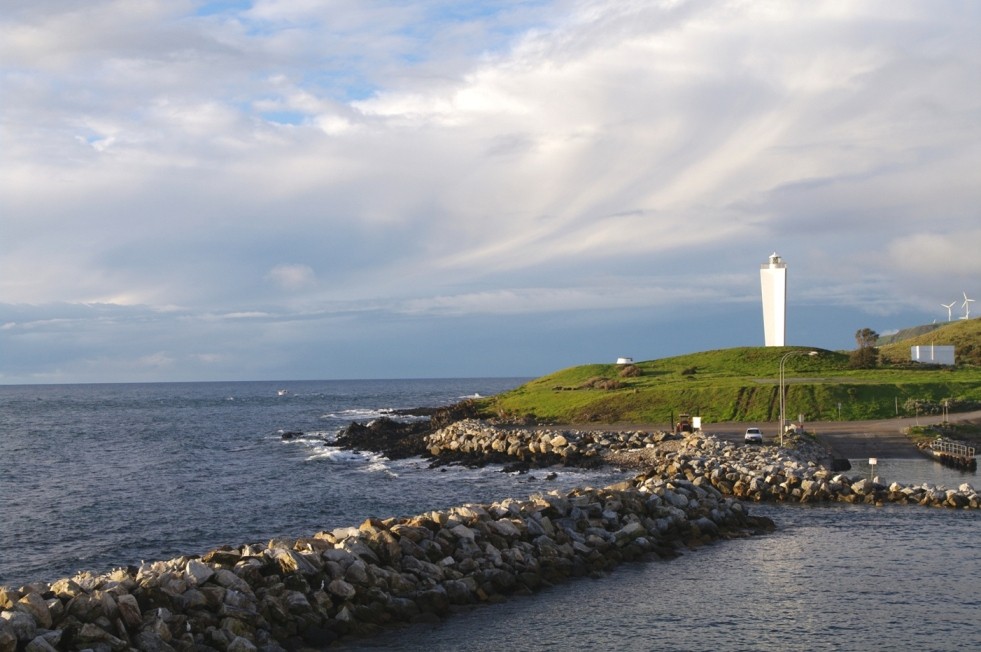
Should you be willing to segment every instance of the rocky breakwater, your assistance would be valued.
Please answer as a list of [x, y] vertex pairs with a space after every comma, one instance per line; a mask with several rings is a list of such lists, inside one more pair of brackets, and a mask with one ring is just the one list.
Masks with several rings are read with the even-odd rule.
[[611, 451], [643, 449], [655, 447], [666, 440], [676, 438], [672, 433], [634, 431], [610, 432], [511, 427], [496, 427], [475, 419], [466, 419], [450, 424], [427, 436], [426, 445], [428, 454], [442, 462], [460, 462], [473, 464], [500, 463], [520, 464], [541, 467], [559, 464], [568, 466], [593, 467], [606, 463], [605, 456]]
[[368, 519], [358, 527], [342, 528], [305, 538], [218, 549], [199, 557], [182, 557], [100, 574], [83, 573], [54, 582], [0, 589], [0, 652], [70, 650], [217, 650], [229, 652], [325, 647], [343, 635], [368, 634], [387, 624], [435, 619], [467, 605], [503, 600], [510, 594], [526, 594], [569, 577], [602, 574], [623, 560], [674, 556], [681, 547], [773, 528], [770, 520], [750, 517], [739, 501], [725, 498], [717, 490], [683, 480], [651, 481], [637, 491], [627, 483], [602, 489], [579, 489], [484, 505], [470, 505], [403, 518]]
[[827, 451], [817, 443], [802, 437], [791, 439], [791, 448], [737, 445], [721, 441], [709, 435], [695, 434], [686, 436], [676, 449], [657, 451], [650, 462], [648, 470], [635, 477], [634, 484], [642, 489], [650, 483], [657, 486], [666, 479], [681, 478], [701, 487], [711, 486], [724, 495], [752, 501], [868, 503], [878, 505], [893, 503], [956, 508], [976, 509], [981, 507], [981, 498], [970, 484], [961, 484], [956, 490], [928, 484], [912, 485], [893, 483], [886, 485], [872, 479], [832, 472], [817, 461], [827, 458]]

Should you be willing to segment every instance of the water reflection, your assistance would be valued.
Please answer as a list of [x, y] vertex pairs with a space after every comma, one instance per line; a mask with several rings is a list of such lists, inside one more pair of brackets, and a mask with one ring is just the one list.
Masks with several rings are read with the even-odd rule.
[[[979, 486], [977, 472], [968, 472], [950, 468], [928, 459], [894, 459], [878, 458], [873, 473], [880, 478], [881, 482], [887, 485], [893, 482], [910, 485], [917, 485], [925, 483], [944, 486], [949, 489], [955, 489], [963, 483], [968, 483], [975, 487]], [[853, 468], [844, 474], [851, 476], [863, 476], [868, 478], [873, 470], [869, 463], [869, 458], [850, 460]]]

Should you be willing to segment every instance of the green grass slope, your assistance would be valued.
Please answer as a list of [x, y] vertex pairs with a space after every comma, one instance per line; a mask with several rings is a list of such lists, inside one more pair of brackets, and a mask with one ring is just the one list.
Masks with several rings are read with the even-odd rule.
[[903, 329], [893, 334], [881, 336], [877, 342], [881, 346], [898, 343], [914, 337], [928, 333], [942, 327], [945, 324], [933, 323], [935, 324], [923, 325]]
[[907, 336], [900, 340], [878, 346], [884, 362], [896, 364], [908, 362], [910, 358], [910, 347], [917, 345], [955, 345], [955, 360], [958, 365], [972, 365], [981, 366], [981, 318], [966, 320], [959, 320], [945, 323], [925, 331], [917, 331], [917, 329], [906, 329], [897, 333], [896, 337], [905, 332]]
[[558, 371], [484, 401], [483, 408], [487, 415], [505, 418], [531, 418], [559, 423], [620, 422], [668, 424], [681, 411], [700, 416], [708, 422], [735, 421], [773, 422], [779, 419], [779, 394], [778, 369], [783, 354], [796, 350], [803, 354], [789, 357], [785, 364], [788, 418], [803, 413], [808, 421], [886, 418], [917, 410], [922, 414], [936, 408], [942, 400], [953, 399], [956, 406], [981, 404], [981, 369], [970, 367], [943, 369], [905, 365], [871, 370], [849, 370], [847, 353], [820, 350], [817, 357], [806, 356], [807, 349], [767, 347], [745, 347], [710, 351], [636, 363], [633, 368], [612, 364], [584, 365]]

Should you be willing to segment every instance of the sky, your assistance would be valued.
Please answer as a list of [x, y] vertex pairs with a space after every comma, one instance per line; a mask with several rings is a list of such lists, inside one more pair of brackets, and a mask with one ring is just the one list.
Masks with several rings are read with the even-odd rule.
[[965, 291], [975, 317], [981, 310], [981, 3], [964, 0], [512, 0], [461, 2], [454, 0], [0, 0], [0, 384], [37, 383], [535, 376], [577, 364], [652, 359], [711, 349], [763, 345], [759, 268], [776, 251], [788, 265], [787, 344], [841, 350], [854, 348], [857, 329], [885, 332], [926, 323], [962, 317]]

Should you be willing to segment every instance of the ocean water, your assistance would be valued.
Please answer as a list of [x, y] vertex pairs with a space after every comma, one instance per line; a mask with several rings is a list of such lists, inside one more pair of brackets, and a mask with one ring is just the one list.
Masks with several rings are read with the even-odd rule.
[[[258, 542], [360, 523], [369, 516], [407, 515], [468, 502], [487, 502], [580, 485], [602, 486], [631, 474], [561, 469], [553, 481], [543, 472], [508, 474], [495, 467], [430, 469], [422, 459], [397, 461], [325, 447], [340, 428], [354, 420], [364, 422], [396, 408], [446, 405], [467, 396], [494, 394], [521, 383], [523, 379], [481, 379], [32, 386], [0, 386], [0, 584], [14, 585], [69, 576], [82, 569], [100, 572], [139, 561], [202, 553], [219, 545]], [[981, 513], [912, 507], [751, 505], [751, 511], [772, 517], [779, 524], [776, 534], [719, 543], [688, 552], [675, 561], [625, 565], [603, 579], [571, 581], [533, 596], [464, 611], [436, 626], [413, 626], [341, 646], [347, 649], [604, 650], [980, 650]], [[883, 481], [928, 482], [954, 487], [977, 476], [946, 469], [928, 460], [880, 460], [875, 472]], [[852, 474], [871, 474], [866, 460], [854, 460]], [[284, 441], [282, 431], [302, 431], [304, 436]]]
[[[446, 405], [473, 395], [491, 395], [519, 384], [523, 379], [456, 379], [438, 380], [128, 384], [0, 387], [0, 584], [16, 585], [32, 581], [57, 579], [83, 569], [102, 572], [118, 566], [203, 552], [220, 545], [260, 542], [276, 537], [305, 536], [326, 529], [360, 524], [366, 517], [408, 515], [469, 502], [486, 501], [619, 478], [623, 474], [606, 474], [598, 478], [579, 470], [560, 470], [556, 479], [546, 481], [544, 473], [504, 474], [499, 468], [471, 469], [450, 466], [434, 472], [423, 459], [391, 461], [376, 455], [344, 451], [324, 445], [352, 420], [364, 423], [393, 409]], [[282, 431], [301, 431], [304, 435], [284, 442]]]

